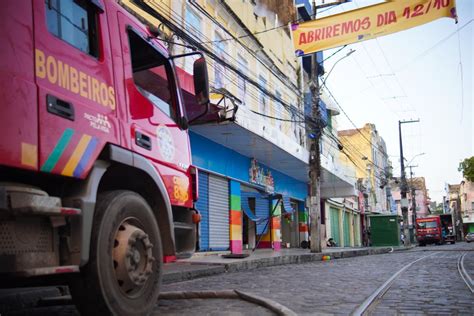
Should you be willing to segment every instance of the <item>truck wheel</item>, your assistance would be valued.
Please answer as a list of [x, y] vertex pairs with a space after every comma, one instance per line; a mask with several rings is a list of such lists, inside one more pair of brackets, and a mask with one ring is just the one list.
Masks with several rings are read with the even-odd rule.
[[145, 315], [150, 313], [156, 304], [161, 286], [162, 270], [162, 248], [159, 230], [154, 214], [145, 200], [139, 195], [130, 191], [111, 191], [99, 195], [97, 202], [92, 229], [90, 257], [89, 262], [82, 268], [80, 275], [71, 282], [71, 290], [74, 301], [82, 315]]

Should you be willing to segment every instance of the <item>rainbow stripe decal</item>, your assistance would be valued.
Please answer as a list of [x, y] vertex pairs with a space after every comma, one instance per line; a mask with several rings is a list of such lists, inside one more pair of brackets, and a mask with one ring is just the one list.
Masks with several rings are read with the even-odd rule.
[[230, 182], [230, 212], [229, 217], [230, 221], [229, 225], [230, 231], [230, 249], [232, 254], [242, 254], [242, 219], [241, 202], [241, 198], [240, 183], [232, 180]]
[[[98, 144], [98, 139], [87, 134], [83, 134], [64, 167], [61, 172], [62, 175], [73, 177], [80, 177], [85, 170]], [[69, 145], [75, 132], [73, 129], [67, 128], [63, 133], [56, 144], [51, 153], [41, 168], [41, 171], [47, 172], [51, 172], [55, 169], [58, 162]]]
[[41, 171], [47, 172], [51, 172], [53, 170], [64, 151], [67, 146], [69, 143], [74, 133], [74, 129], [67, 128], [63, 133], [53, 150], [41, 168]]

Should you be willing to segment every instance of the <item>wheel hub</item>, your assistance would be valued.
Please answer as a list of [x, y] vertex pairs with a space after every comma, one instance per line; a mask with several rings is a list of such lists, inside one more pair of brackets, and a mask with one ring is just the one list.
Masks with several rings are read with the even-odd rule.
[[152, 273], [153, 263], [155, 259], [152, 255], [152, 251], [153, 245], [150, 241], [148, 235], [140, 228], [128, 222], [125, 222], [120, 225], [115, 237], [113, 252], [113, 262], [117, 281], [122, 291], [127, 294], [132, 294], [140, 290], [146, 282]]

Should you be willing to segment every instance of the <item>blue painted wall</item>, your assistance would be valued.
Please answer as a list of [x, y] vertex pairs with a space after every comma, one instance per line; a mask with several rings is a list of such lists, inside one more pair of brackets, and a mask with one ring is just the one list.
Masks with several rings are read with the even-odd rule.
[[[252, 157], [247, 157], [214, 142], [190, 131], [190, 134], [193, 164], [201, 168], [237, 179], [245, 182], [249, 182], [249, 170]], [[307, 195], [307, 184], [290, 177], [266, 166], [262, 165], [265, 168], [270, 170], [273, 176], [275, 185], [275, 191], [303, 201]]]

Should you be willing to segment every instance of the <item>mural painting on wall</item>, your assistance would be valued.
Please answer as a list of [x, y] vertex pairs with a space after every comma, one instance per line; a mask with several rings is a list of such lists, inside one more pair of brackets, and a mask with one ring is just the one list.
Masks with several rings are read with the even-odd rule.
[[264, 168], [258, 165], [258, 163], [256, 159], [252, 159], [251, 161], [251, 165], [249, 171], [249, 182], [264, 186], [266, 191], [270, 193], [274, 193], [274, 180], [270, 170]]

